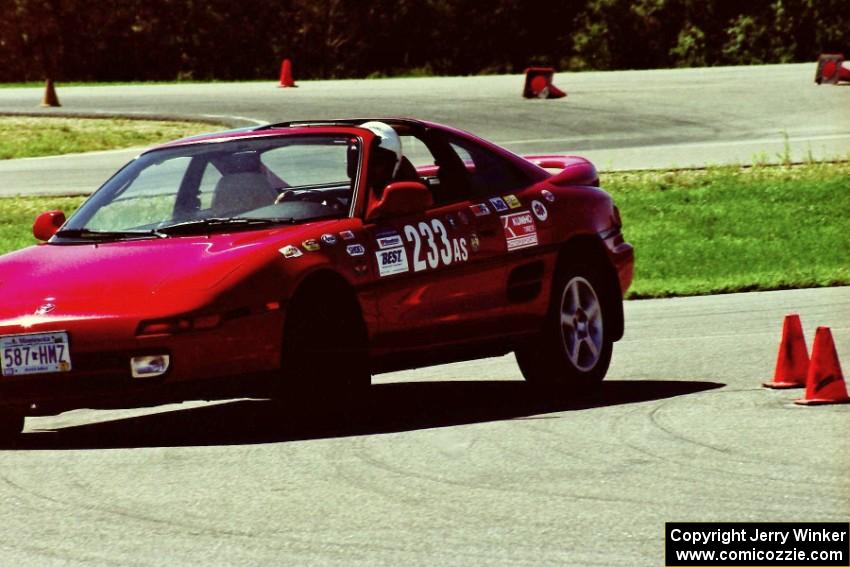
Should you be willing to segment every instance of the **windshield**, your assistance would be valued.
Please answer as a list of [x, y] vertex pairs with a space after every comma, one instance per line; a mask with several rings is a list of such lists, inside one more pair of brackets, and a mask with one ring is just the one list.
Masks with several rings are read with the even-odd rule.
[[72, 216], [57, 236], [76, 238], [99, 236], [115, 238], [143, 235], [161, 236], [244, 227], [248, 228], [276, 222], [294, 223], [323, 218], [350, 216], [359, 160], [359, 141], [351, 136], [306, 135], [302, 136], [268, 137], [203, 143], [148, 152], [129, 164], [111, 179]]

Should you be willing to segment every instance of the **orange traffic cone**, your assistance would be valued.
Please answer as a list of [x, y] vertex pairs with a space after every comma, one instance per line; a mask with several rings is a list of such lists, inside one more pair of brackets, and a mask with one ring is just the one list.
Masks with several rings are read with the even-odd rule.
[[813, 345], [811, 364], [807, 376], [805, 397], [794, 401], [801, 405], [810, 405], [850, 403], [850, 399], [841, 369], [838, 357], [830, 329], [826, 327], [818, 327]]
[[810, 362], [799, 315], [795, 314], [789, 314], [784, 318], [782, 335], [774, 375], [773, 381], [763, 383], [763, 387], [779, 389], [804, 387]]
[[532, 96], [539, 96], [543, 93], [545, 97], [544, 90], [548, 87], [550, 83], [551, 75], [547, 76], [540, 74], [541, 75], [536, 75], [531, 78], [530, 85]]
[[553, 84], [549, 84], [549, 93], [548, 98], [559, 98], [566, 97], [567, 93], [561, 90]]
[[841, 71], [844, 58], [843, 53], [822, 53], [819, 57], [816, 70], [815, 81], [818, 84], [826, 83], [829, 84], [835, 84], [841, 80]]
[[46, 80], [45, 91], [41, 107], [57, 107], [61, 106], [56, 93], [53, 81], [50, 77]]
[[291, 61], [288, 59], [284, 59], [281, 65], [279, 88], [297, 87], [293, 78]]
[[525, 80], [522, 97], [527, 98], [561, 98], [566, 96], [566, 93], [552, 84], [554, 69], [550, 67], [528, 67], [525, 72]]

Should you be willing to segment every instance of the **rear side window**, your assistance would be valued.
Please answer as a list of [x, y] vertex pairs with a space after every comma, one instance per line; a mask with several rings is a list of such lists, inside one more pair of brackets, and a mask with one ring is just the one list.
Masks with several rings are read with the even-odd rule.
[[471, 142], [458, 138], [450, 138], [449, 142], [451, 147], [465, 164], [471, 190], [475, 198], [482, 198], [517, 191], [529, 185], [530, 181], [524, 173], [507, 160]]
[[430, 166], [434, 165], [436, 160], [431, 152], [425, 144], [415, 136], [407, 134], [400, 136], [402, 143], [403, 154], [411, 163], [414, 167], [426, 166]]

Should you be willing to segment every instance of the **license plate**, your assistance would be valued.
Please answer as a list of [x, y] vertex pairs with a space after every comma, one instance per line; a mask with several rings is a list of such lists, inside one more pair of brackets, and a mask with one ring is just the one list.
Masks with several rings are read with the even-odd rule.
[[71, 360], [67, 332], [56, 332], [54, 333], [44, 333], [4, 336], [0, 337], [0, 364], [3, 376], [13, 376], [33, 374], [60, 372], [66, 372], [71, 370]]

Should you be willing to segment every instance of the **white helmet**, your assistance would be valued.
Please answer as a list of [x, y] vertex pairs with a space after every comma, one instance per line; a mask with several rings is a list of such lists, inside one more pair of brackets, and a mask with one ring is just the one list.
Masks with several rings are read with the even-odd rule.
[[402, 155], [402, 148], [400, 138], [395, 130], [389, 125], [383, 122], [377, 121], [370, 121], [362, 124], [360, 127], [367, 129], [374, 133], [379, 139], [379, 148], [392, 152], [395, 156], [395, 165], [392, 174], [394, 178], [400, 166]]

